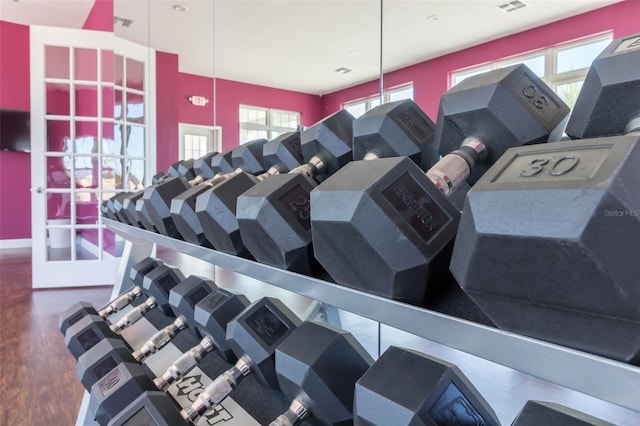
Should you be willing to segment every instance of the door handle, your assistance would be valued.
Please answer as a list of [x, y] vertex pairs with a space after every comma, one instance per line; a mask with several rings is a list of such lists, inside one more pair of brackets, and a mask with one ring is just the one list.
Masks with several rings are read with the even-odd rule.
[[36, 188], [35, 189], [31, 188], [31, 191], [36, 193], [41, 194], [46, 192], [46, 189], [40, 186]]

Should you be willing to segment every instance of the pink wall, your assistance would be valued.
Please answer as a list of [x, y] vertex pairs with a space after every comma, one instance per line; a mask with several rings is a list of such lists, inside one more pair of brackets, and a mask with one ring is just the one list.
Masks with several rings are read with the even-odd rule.
[[113, 24], [114, 26], [113, 17], [113, 0], [96, 0], [84, 24], [83, 29], [113, 32]]
[[[214, 125], [215, 120], [214, 115], [214, 94], [213, 79], [208, 77], [185, 73], [179, 73], [179, 97], [177, 102], [179, 110], [179, 122], [200, 125]], [[194, 96], [205, 96], [210, 101], [204, 106], [195, 106], [189, 101], [189, 97]]]
[[[0, 239], [18, 239], [31, 237], [31, 228], [30, 215], [31, 207], [30, 184], [30, 155], [26, 153], [0, 151]], [[28, 26], [21, 25], [0, 21], [0, 107], [23, 110], [30, 110], [29, 49], [30, 43], [29, 30]]]
[[[433, 120], [437, 118], [439, 96], [447, 90], [450, 72], [460, 69], [520, 54], [611, 30], [616, 38], [635, 33], [640, 31], [640, 1], [628, 0], [613, 5], [490, 42], [404, 68], [384, 75], [384, 87], [389, 88], [410, 82], [414, 84], [414, 99]], [[378, 82], [374, 81], [323, 96], [322, 111], [336, 111], [346, 102], [358, 99], [378, 93]]]
[[178, 137], [178, 125], [179, 109], [178, 105], [179, 91], [178, 56], [174, 54], [160, 52], [156, 52], [156, 59], [156, 137], [157, 143], [156, 148], [157, 152], [156, 157], [156, 170], [167, 170], [170, 165], [177, 160], [177, 156], [179, 148]]

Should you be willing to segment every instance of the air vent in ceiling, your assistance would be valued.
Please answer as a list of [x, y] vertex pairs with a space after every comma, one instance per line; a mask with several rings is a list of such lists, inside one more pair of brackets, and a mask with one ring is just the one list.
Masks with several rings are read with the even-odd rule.
[[123, 18], [118, 16], [114, 16], [114, 24], [117, 25], [124, 27], [130, 27], [133, 22], [133, 20], [125, 18]]
[[352, 69], [350, 69], [343, 67], [341, 67], [334, 70], [334, 71], [338, 73], [346, 74], [352, 72]]
[[527, 7], [527, 4], [519, 0], [515, 0], [510, 2], [509, 2], [499, 5], [498, 8], [503, 11], [507, 13], [509, 13], [522, 8]]

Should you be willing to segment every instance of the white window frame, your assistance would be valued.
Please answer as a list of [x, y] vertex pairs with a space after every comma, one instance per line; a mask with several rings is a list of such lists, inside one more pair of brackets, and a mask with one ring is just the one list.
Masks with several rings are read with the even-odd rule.
[[[254, 106], [241, 104], [239, 107], [239, 117], [242, 116], [240, 112], [243, 108], [249, 110], [264, 111], [266, 116], [266, 123], [262, 124], [245, 122], [239, 121], [239, 134], [242, 134], [242, 130], [248, 130], [265, 131], [267, 135], [266, 139], [271, 140], [281, 134], [298, 130], [301, 126], [301, 113], [297, 111], [292, 111], [280, 109]], [[297, 124], [295, 128], [290, 127], [276, 126], [272, 124], [274, 114], [287, 114], [296, 116]], [[238, 143], [242, 144], [250, 141], [243, 141], [241, 137]]]
[[[346, 110], [353, 106], [364, 103], [365, 107], [365, 113], [374, 107], [379, 105], [380, 97], [380, 93], [363, 98], [350, 101], [343, 103], [342, 108]], [[412, 95], [410, 99], [414, 98], [413, 86], [413, 82], [409, 82], [392, 88], [387, 90], [383, 91], [383, 104], [389, 103], [392, 95], [397, 92], [406, 90], [410, 88], [412, 91]], [[371, 105], [375, 103], [375, 105]]]
[[611, 42], [613, 39], [613, 33], [609, 30], [608, 32], [596, 34], [591, 36], [541, 49], [523, 54], [513, 56], [496, 61], [477, 65], [453, 71], [449, 73], [448, 87], [452, 88], [458, 76], [477, 73], [503, 68], [504, 66], [518, 62], [524, 61], [530, 58], [540, 56], [544, 56], [544, 75], [540, 76], [549, 86], [552, 90], [556, 91], [559, 86], [572, 83], [585, 81], [584, 80], [590, 67], [585, 67], [560, 73], [557, 72], [557, 56], [559, 52], [572, 48], [604, 41]]

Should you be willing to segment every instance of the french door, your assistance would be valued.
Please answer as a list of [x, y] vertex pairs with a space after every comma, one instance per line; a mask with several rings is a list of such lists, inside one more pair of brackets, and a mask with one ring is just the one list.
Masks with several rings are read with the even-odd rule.
[[138, 190], [144, 187], [155, 167], [155, 155], [149, 142], [153, 140], [155, 53], [144, 47], [117, 38], [107, 32], [33, 26], [30, 33], [31, 47], [31, 116], [32, 256], [34, 288], [114, 284], [124, 242], [104, 226], [99, 211], [99, 204], [118, 192]]

